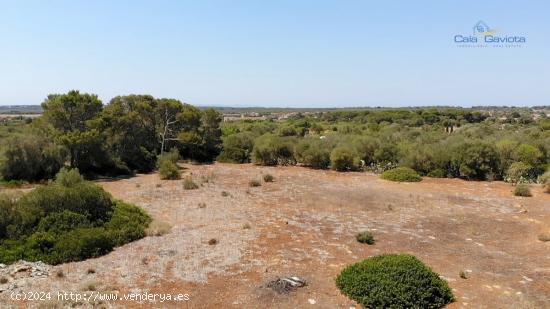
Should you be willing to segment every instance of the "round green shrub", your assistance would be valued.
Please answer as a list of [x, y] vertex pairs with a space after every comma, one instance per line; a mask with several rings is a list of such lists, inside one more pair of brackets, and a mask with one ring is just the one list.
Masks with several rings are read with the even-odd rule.
[[389, 254], [372, 257], [347, 267], [336, 277], [336, 285], [344, 294], [366, 307], [371, 308], [439, 308], [453, 301], [453, 294], [447, 283], [428, 267], [415, 257], [407, 254]]
[[342, 146], [336, 148], [331, 151], [330, 157], [331, 165], [332, 169], [339, 171], [351, 171], [358, 170], [361, 165], [361, 160], [357, 152], [350, 147]]
[[159, 164], [159, 170], [160, 178], [164, 180], [176, 180], [181, 178], [181, 174], [177, 164], [174, 163], [168, 160], [162, 160]]
[[273, 182], [274, 180], [274, 176], [270, 174], [266, 174], [262, 176], [264, 177], [263, 178], [264, 182]]
[[398, 167], [393, 169], [389, 170], [386, 171], [381, 174], [381, 178], [387, 180], [401, 182], [417, 182], [422, 180], [421, 176], [418, 173], [412, 169], [407, 167]]
[[516, 185], [515, 189], [514, 190], [514, 194], [515, 196], [526, 197], [530, 197], [532, 196], [529, 185], [521, 183], [521, 184]]

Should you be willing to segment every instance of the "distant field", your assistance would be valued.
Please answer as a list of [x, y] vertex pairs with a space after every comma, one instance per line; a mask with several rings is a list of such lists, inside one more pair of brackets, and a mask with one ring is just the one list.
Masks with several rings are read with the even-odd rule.
[[41, 114], [42, 112], [42, 107], [39, 105], [10, 105], [6, 106], [0, 106], [0, 115], [32, 115]]

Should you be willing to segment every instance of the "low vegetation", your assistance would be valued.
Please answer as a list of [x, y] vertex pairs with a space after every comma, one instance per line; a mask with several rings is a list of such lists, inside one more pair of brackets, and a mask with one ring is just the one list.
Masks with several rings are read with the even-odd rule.
[[188, 176], [184, 179], [183, 184], [183, 188], [186, 190], [192, 190], [200, 188], [198, 184], [194, 182], [193, 178], [189, 176]]
[[408, 167], [414, 170], [421, 176], [459, 178], [470, 180], [503, 180], [513, 182], [534, 182], [547, 168], [550, 161], [550, 127], [546, 114], [537, 112], [533, 109], [493, 108], [484, 109], [418, 108], [386, 109], [381, 108], [333, 111], [313, 111], [306, 114], [296, 114], [283, 121], [261, 120], [247, 120], [222, 123], [223, 150], [219, 157], [220, 161], [238, 163], [253, 162], [260, 165], [299, 165], [319, 169], [331, 168], [338, 171], [352, 171], [367, 170], [380, 173], [398, 166]]
[[399, 182], [417, 182], [422, 180], [421, 176], [417, 172], [410, 168], [406, 167], [400, 167], [392, 169], [386, 171], [381, 174], [381, 178], [387, 180]]
[[147, 236], [161, 236], [167, 234], [171, 231], [171, 225], [165, 222], [160, 221], [156, 220], [153, 220], [149, 225], [145, 231]]
[[62, 169], [57, 175], [54, 183], [39, 187], [16, 200], [4, 195], [0, 200], [0, 263], [10, 263], [22, 259], [33, 261], [41, 260], [51, 264], [56, 264], [100, 256], [119, 246], [145, 236], [145, 230], [152, 219], [138, 207], [115, 200], [99, 186], [84, 180], [77, 170]]
[[264, 182], [273, 182], [274, 180], [274, 179], [273, 175], [269, 174], [265, 174], [264, 176], [263, 174], [263, 178]]
[[177, 164], [179, 158], [179, 154], [175, 148], [171, 151], [163, 154], [158, 157], [158, 161], [157, 163], [159, 171], [160, 178], [164, 180], [175, 180], [181, 178], [181, 173]]
[[453, 295], [447, 283], [415, 257], [407, 254], [388, 254], [373, 257], [347, 267], [336, 277], [336, 285], [343, 293], [360, 304], [368, 308], [440, 308], [453, 301]]
[[257, 180], [250, 180], [249, 183], [249, 187], [257, 187], [261, 186], [261, 182]]
[[522, 184], [517, 184], [514, 189], [514, 194], [515, 196], [524, 197], [531, 197], [532, 195], [529, 185], [521, 183]]
[[3, 158], [0, 168], [1, 177], [5, 180], [24, 180], [34, 182], [51, 178], [66, 164], [73, 168], [77, 168], [88, 177], [99, 175], [115, 176], [131, 174], [135, 172], [149, 172], [158, 167], [164, 179], [178, 179], [179, 172], [171, 160], [166, 161], [158, 156], [173, 148], [181, 158], [201, 162], [212, 162], [221, 152], [221, 115], [212, 109], [202, 110], [174, 99], [158, 99], [148, 95], [139, 95], [117, 96], [105, 105], [94, 94], [82, 93], [76, 90], [63, 94], [50, 94], [42, 104], [43, 113], [40, 117], [24, 121], [14, 120], [9, 122], [8, 137], [0, 135], [0, 152]]
[[356, 240], [361, 243], [364, 243], [370, 245], [372, 245], [376, 242], [372, 233], [368, 231], [363, 231], [365, 232], [361, 232], [356, 235]]

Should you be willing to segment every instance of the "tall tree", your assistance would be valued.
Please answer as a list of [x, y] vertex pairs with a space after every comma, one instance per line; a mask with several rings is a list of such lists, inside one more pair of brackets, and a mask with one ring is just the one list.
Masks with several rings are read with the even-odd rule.
[[65, 94], [50, 94], [42, 104], [44, 118], [54, 129], [54, 133], [56, 142], [66, 147], [69, 151], [71, 167], [78, 167], [82, 172], [86, 172], [98, 169], [104, 164], [106, 160], [103, 145], [102, 137], [99, 130], [96, 127], [96, 123], [99, 119], [99, 115], [103, 108], [102, 102], [98, 99], [97, 95], [84, 93], [82, 95], [78, 90], [73, 90]]
[[112, 99], [103, 112], [103, 118], [105, 127], [104, 131], [107, 139], [107, 144], [114, 157], [119, 161], [126, 165], [129, 169], [144, 172], [151, 171], [155, 166], [157, 149], [159, 149], [155, 113], [157, 106], [157, 102], [151, 95], [130, 95], [126, 96], [118, 96]]

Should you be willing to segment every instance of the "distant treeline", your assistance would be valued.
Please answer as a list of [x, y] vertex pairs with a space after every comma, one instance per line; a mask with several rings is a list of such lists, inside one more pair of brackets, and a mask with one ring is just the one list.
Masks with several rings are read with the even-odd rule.
[[160, 99], [147, 95], [133, 95], [114, 97], [106, 106], [94, 95], [72, 91], [66, 94], [52, 94], [42, 104], [43, 116], [32, 120], [23, 121], [16, 127], [0, 127], [0, 143], [3, 159], [0, 171], [4, 180], [24, 180], [33, 181], [50, 178], [63, 166], [77, 167], [84, 175], [116, 175], [151, 171], [157, 167], [158, 156], [171, 149], [170, 159], [161, 162], [171, 162], [178, 157], [200, 162], [220, 161], [238, 163], [252, 162], [264, 165], [300, 165], [316, 168], [330, 168], [341, 171], [371, 170], [379, 173], [397, 166], [410, 167], [422, 175], [437, 177], [459, 177], [467, 179], [502, 179], [512, 181], [534, 181], [547, 170], [550, 159], [550, 120], [547, 116], [548, 111], [525, 108], [394, 108], [368, 108], [331, 110], [317, 109], [313, 112], [301, 112], [293, 108], [284, 121], [264, 120], [245, 120], [221, 124], [221, 113], [211, 108], [201, 109], [174, 99]]
[[389, 109], [328, 112], [313, 116], [298, 114], [283, 122], [247, 120], [223, 124], [223, 150], [219, 157], [220, 161], [241, 163], [252, 162], [264, 165], [295, 164], [317, 168], [330, 168], [342, 171], [371, 170], [379, 172], [398, 166], [408, 166], [421, 174], [436, 177], [459, 177], [472, 180], [501, 179], [512, 181], [535, 181], [548, 167], [550, 159], [550, 121], [545, 114], [535, 116], [529, 109], [502, 111], [491, 113], [469, 109], [430, 108], [426, 109]]

